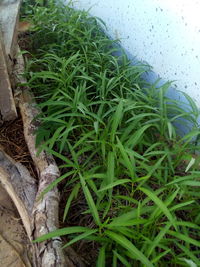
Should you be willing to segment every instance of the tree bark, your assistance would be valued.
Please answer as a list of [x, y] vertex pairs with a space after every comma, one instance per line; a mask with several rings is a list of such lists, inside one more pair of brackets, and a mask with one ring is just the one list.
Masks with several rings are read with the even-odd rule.
[[36, 183], [30, 175], [28, 170], [21, 164], [16, 162], [12, 159], [1, 149], [0, 152], [0, 181], [2, 185], [14, 203], [18, 211], [21, 218], [26, 231], [31, 242], [32, 241], [31, 217], [33, 206], [35, 200], [37, 189]]
[[[41, 198], [40, 197], [45, 188], [61, 175], [53, 157], [47, 154], [43, 151], [37, 156], [37, 150], [35, 146], [35, 132], [39, 123], [35, 118], [38, 113], [34, 99], [32, 94], [28, 88], [24, 88], [23, 92], [19, 87], [16, 95], [23, 122], [25, 139], [30, 153], [37, 170], [39, 179], [38, 184], [38, 189], [32, 213], [32, 228], [33, 232], [32, 238], [35, 239], [56, 229], [59, 227], [58, 214], [60, 196], [57, 187], [55, 187], [47, 193]], [[67, 266], [71, 267], [78, 266], [84, 266], [81, 262], [75, 265], [73, 260], [68, 256], [64, 252], [61, 248], [62, 244], [62, 241], [60, 237], [56, 237], [56, 238], [35, 244], [36, 257], [37, 261], [37, 267], [63, 267]], [[16, 75], [18, 73], [17, 77], [18, 81], [25, 82], [22, 76], [20, 75], [23, 68], [23, 59], [21, 55], [17, 58], [19, 66], [18, 71], [14, 70]]]
[[0, 108], [2, 119], [5, 121], [13, 120], [17, 118], [17, 113], [13, 96], [10, 80], [9, 76], [8, 71], [6, 60], [6, 56], [5, 51], [4, 44], [1, 32], [1, 26], [0, 29]]

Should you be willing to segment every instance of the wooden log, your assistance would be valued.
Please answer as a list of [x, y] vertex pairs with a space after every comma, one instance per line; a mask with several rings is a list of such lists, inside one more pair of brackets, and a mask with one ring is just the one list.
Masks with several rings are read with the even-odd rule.
[[[23, 92], [19, 87], [16, 94], [18, 100], [18, 104], [22, 117], [24, 128], [24, 135], [28, 148], [37, 170], [39, 179], [37, 196], [34, 205], [32, 216], [32, 224], [33, 234], [32, 238], [35, 239], [56, 229], [59, 227], [58, 212], [60, 196], [56, 186], [42, 197], [44, 198], [40, 198], [41, 194], [47, 186], [61, 175], [53, 157], [47, 154], [43, 151], [37, 156], [37, 150], [35, 146], [35, 133], [39, 122], [34, 119], [38, 114], [38, 110], [36, 107], [33, 96], [29, 89], [26, 87]], [[62, 245], [62, 241], [60, 237], [56, 237], [56, 238], [35, 244], [35, 248], [37, 263], [37, 267], [63, 267], [67, 266], [71, 267], [80, 266], [84, 266], [84, 265], [77, 255], [74, 259], [75, 252], [71, 253], [68, 250], [68, 255], [61, 249]], [[19, 65], [18, 70], [15, 70], [15, 75], [17, 75], [16, 82], [22, 81], [21, 83], [26, 82], [20, 74], [23, 68], [23, 59], [19, 52], [17, 60]]]
[[18, 24], [20, 7], [21, 3], [21, 0], [0, 0], [0, 23], [4, 41], [6, 58], [8, 65], [9, 73], [12, 72], [12, 62], [11, 62], [14, 57], [16, 53], [17, 43], [17, 28]]
[[2, 119], [3, 120], [7, 121], [9, 120], [13, 120], [17, 118], [17, 113], [14, 100], [12, 91], [9, 77], [7, 67], [5, 53], [4, 45], [1, 33], [1, 29], [0, 32], [0, 108]]
[[[37, 150], [35, 147], [35, 131], [37, 127], [37, 123], [34, 119], [38, 112], [33, 103], [33, 98], [31, 101], [31, 94], [27, 91], [22, 93], [19, 105], [20, 110], [24, 126], [24, 131], [25, 139], [29, 149], [32, 158], [34, 162], [38, 172], [39, 178], [39, 182], [37, 195], [33, 210], [33, 215], [32, 226], [34, 231], [33, 234], [33, 239], [35, 239], [54, 230], [56, 230], [59, 226], [58, 216], [59, 198], [60, 200], [59, 193], [57, 187], [45, 194], [43, 198], [39, 198], [41, 194], [47, 186], [60, 176], [58, 168], [52, 156], [48, 155], [44, 152], [41, 152], [39, 156], [37, 156]], [[75, 266], [64, 254], [61, 248], [62, 244], [61, 238], [57, 237], [53, 239], [43, 242], [36, 244], [36, 257], [38, 261], [37, 266], [47, 267], [54, 266], [64, 267], [65, 266], [73, 267]]]
[[32, 233], [31, 220], [30, 220], [35, 199], [37, 191], [36, 181], [31, 177], [29, 171], [20, 163], [16, 162], [3, 151], [3, 149], [0, 149], [0, 181], [3, 187], [6, 191], [14, 203], [19, 213], [28, 236], [31, 241], [32, 239]]

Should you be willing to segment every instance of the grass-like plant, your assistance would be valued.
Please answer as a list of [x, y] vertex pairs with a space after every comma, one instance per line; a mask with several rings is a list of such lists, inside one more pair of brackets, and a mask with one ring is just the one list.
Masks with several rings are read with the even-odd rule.
[[[195, 152], [199, 150], [197, 141], [200, 133], [197, 122], [199, 112], [195, 104], [189, 96], [185, 95], [189, 105], [171, 99], [166, 96], [170, 83], [157, 88], [157, 83], [149, 84], [140, 77], [150, 67], [140, 64], [132, 65], [120, 47], [118, 40], [110, 40], [104, 32], [105, 26], [100, 19], [89, 16], [88, 12], [75, 10], [70, 7], [50, 1], [47, 7], [36, 6], [33, 10], [34, 15], [29, 16], [34, 26], [32, 45], [32, 58], [27, 65], [26, 75], [29, 85], [37, 97], [41, 111], [40, 118], [41, 124], [37, 133], [37, 143], [40, 151], [44, 149], [60, 160], [62, 176], [49, 186], [44, 193], [62, 181], [65, 188], [70, 188], [63, 215], [63, 221], [67, 220], [74, 204], [80, 195], [84, 197], [84, 208], [80, 211], [79, 218], [89, 218], [88, 223], [83, 219], [75, 226], [70, 226], [53, 232], [39, 238], [37, 242], [57, 236], [67, 235], [70, 241], [64, 246], [69, 246], [81, 240], [88, 242], [94, 241], [100, 244], [96, 266], [101, 267], [110, 265], [119, 266], [200, 266], [200, 248], [199, 232], [200, 228], [199, 201], [200, 172], [198, 168], [198, 156]], [[189, 128], [186, 136], [180, 136], [176, 128], [177, 123]]]

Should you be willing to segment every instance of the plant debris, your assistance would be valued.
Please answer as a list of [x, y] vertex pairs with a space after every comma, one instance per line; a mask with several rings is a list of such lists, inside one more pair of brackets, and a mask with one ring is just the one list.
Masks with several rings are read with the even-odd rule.
[[4, 151], [16, 161], [19, 162], [25, 166], [29, 171], [33, 178], [37, 179], [37, 173], [33, 162], [29, 152], [28, 149], [25, 139], [24, 140], [23, 123], [21, 118], [19, 114], [19, 116], [17, 119], [13, 121], [5, 122], [4, 123], [0, 128], [0, 143]]

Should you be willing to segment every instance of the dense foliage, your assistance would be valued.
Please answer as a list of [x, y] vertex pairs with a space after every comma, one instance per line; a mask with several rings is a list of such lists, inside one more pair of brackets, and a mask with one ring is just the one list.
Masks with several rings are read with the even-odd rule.
[[[188, 105], [169, 99], [166, 95], [170, 82], [158, 87], [157, 83], [149, 84], [140, 77], [149, 67], [141, 64], [131, 65], [126, 55], [120, 48], [117, 40], [110, 40], [104, 32], [105, 24], [97, 18], [89, 16], [88, 12], [76, 10], [51, 1], [46, 7], [40, 6], [34, 7], [29, 18], [33, 22], [31, 58], [27, 64], [26, 76], [30, 87], [36, 96], [41, 110], [40, 118], [41, 124], [37, 133], [37, 145], [62, 161], [61, 170], [63, 175], [49, 187], [47, 191], [60, 182], [65, 181], [66, 188], [71, 188], [66, 204], [62, 220], [66, 220], [78, 195], [83, 193], [85, 200], [85, 209], [81, 212], [82, 216], [90, 214], [91, 223], [63, 228], [40, 238], [38, 242], [58, 235], [67, 235], [70, 239], [67, 246], [83, 239], [87, 242], [95, 241], [100, 244], [97, 266], [101, 267], [109, 265], [120, 266], [200, 266], [200, 243], [199, 236], [200, 224], [199, 201], [200, 172], [198, 168], [198, 156], [194, 153], [200, 149], [197, 142], [200, 132], [197, 125], [198, 109], [189, 96], [185, 95]], [[176, 124], [191, 128], [185, 136], [181, 137], [176, 128]]]

